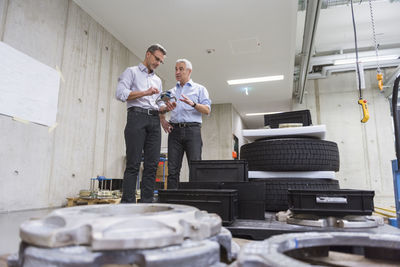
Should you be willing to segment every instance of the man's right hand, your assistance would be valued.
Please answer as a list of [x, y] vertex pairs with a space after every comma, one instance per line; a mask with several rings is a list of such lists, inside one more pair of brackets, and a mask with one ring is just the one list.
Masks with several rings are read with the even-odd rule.
[[171, 132], [173, 128], [171, 124], [169, 124], [169, 122], [164, 118], [163, 118], [159, 121], [161, 121], [161, 124], [163, 128], [166, 133], [171, 133]]
[[132, 100], [140, 98], [144, 96], [151, 96], [151, 95], [159, 93], [159, 90], [157, 88], [151, 87], [150, 88], [144, 91], [131, 91], [130, 94], [126, 100]]
[[146, 96], [150, 96], [154, 94], [158, 94], [159, 92], [159, 90], [157, 88], [151, 87], [150, 88], [145, 91], [144, 90], [144, 95]]

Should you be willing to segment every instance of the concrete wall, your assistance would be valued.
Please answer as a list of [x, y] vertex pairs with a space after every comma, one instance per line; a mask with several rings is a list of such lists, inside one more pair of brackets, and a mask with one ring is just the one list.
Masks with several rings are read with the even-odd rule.
[[60, 67], [64, 80], [60, 85], [57, 119], [58, 127], [50, 133], [46, 127], [35, 124], [25, 124], [14, 121], [9, 117], [0, 114], [0, 145], [1, 149], [0, 160], [0, 212], [58, 206], [64, 204], [66, 197], [76, 195], [80, 189], [89, 187], [89, 178], [104, 175], [108, 177], [122, 177], [124, 166], [125, 149], [123, 131], [126, 121], [126, 105], [115, 100], [114, 93], [118, 77], [127, 66], [137, 64], [141, 61], [103, 28], [76, 5], [73, 1], [63, 0], [0, 0], [0, 40], [39, 61], [53, 68]]
[[[393, 191], [393, 182], [391, 166], [391, 160], [395, 158], [393, 126], [390, 111], [390, 104], [377, 87], [376, 70], [365, 71], [366, 89], [362, 91], [364, 97], [368, 102], [370, 117], [369, 121], [364, 124], [360, 122], [362, 115], [361, 107], [357, 104], [359, 93], [357, 88], [355, 72], [350, 72], [334, 74], [325, 79], [307, 81], [306, 89], [307, 92], [302, 105], [294, 103], [294, 111], [306, 108], [311, 110], [313, 123], [327, 125], [327, 132], [326, 139], [338, 143], [340, 155], [340, 170], [336, 175], [340, 182], [341, 188], [369, 189], [376, 191], [375, 204], [388, 206], [394, 204]], [[393, 70], [386, 70], [383, 76], [388, 77]]]
[[233, 138], [232, 135], [233, 131], [232, 124], [232, 113], [233, 111], [232, 104], [213, 104], [212, 107], [211, 112], [209, 116], [203, 116], [202, 136], [203, 140], [203, 153], [202, 158], [206, 160], [217, 160], [232, 159], [232, 152], [233, 148], [232, 143]]

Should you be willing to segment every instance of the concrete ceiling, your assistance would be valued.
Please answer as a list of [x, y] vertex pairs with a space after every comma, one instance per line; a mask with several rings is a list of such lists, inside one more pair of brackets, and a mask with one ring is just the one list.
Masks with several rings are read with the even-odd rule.
[[[298, 0], [204, 0], [200, 1], [180, 0], [156, 0], [150, 1], [128, 0], [73, 0], [142, 60], [147, 47], [152, 43], [161, 43], [168, 51], [166, 63], [156, 70], [165, 80], [165, 90], [175, 85], [174, 71], [175, 61], [179, 58], [188, 58], [193, 64], [193, 80], [206, 86], [214, 103], [232, 103], [243, 119], [248, 128], [263, 128], [263, 116], [255, 116], [249, 117], [244, 114], [255, 112], [291, 111], [295, 57], [301, 50], [304, 25], [305, 11], [298, 11]], [[321, 10], [315, 44], [316, 52], [354, 48], [354, 43], [349, 4], [341, 6]], [[400, 44], [399, 24], [400, 4], [391, 1], [373, 1], [378, 38], [381, 44]], [[373, 46], [371, 34], [368, 0], [355, 7], [357, 23], [361, 25], [358, 32], [361, 47]], [[284, 80], [257, 84], [229, 86], [226, 80], [263, 76], [284, 75]], [[247, 86], [249, 94], [244, 93]]]

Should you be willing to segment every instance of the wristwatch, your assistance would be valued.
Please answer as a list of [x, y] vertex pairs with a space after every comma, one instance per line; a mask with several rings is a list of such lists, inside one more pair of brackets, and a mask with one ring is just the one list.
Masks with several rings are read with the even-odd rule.
[[194, 102], [193, 103], [192, 107], [194, 108], [197, 104], [198, 103]]

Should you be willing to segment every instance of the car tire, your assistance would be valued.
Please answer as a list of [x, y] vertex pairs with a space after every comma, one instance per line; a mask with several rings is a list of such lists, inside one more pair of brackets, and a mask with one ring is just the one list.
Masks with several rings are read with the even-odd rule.
[[241, 159], [244, 159], [248, 161], [248, 166], [250, 171], [339, 171], [339, 153], [337, 144], [334, 142], [324, 140], [308, 138], [282, 138], [276, 139], [263, 140], [243, 145], [241, 148]]

